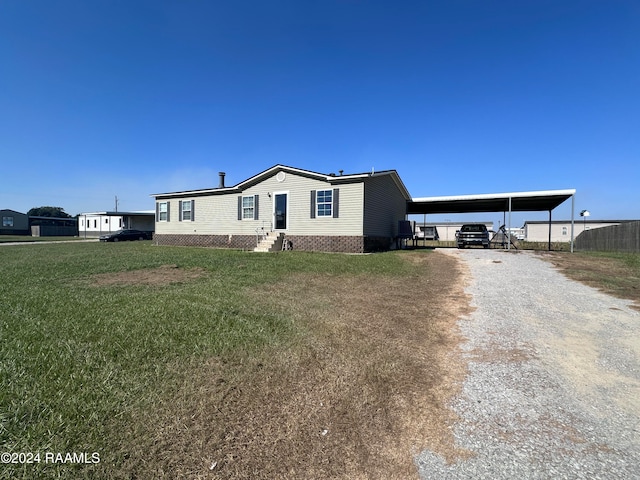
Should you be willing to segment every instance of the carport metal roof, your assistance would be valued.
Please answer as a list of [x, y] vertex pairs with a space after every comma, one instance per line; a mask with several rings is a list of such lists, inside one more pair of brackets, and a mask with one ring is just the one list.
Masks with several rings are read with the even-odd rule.
[[458, 213], [497, 212], [522, 211], [551, 211], [575, 194], [575, 188], [565, 190], [557, 190], [488, 194], [432, 197], [414, 198], [408, 204], [408, 214], [435, 214]]
[[407, 205], [407, 214], [437, 214], [460, 213], [499, 212], [509, 212], [508, 228], [511, 228], [511, 212], [518, 211], [549, 211], [549, 249], [551, 249], [551, 211], [570, 198], [572, 199], [571, 216], [571, 251], [573, 252], [574, 201], [575, 189], [566, 189], [564, 190], [555, 190], [468, 195], [413, 198]]

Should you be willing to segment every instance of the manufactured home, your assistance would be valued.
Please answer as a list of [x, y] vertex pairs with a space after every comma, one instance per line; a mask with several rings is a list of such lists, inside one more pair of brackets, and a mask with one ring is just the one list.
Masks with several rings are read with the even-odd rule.
[[[531, 242], [546, 242], [549, 238], [551, 242], [570, 242], [572, 235], [572, 222], [569, 220], [558, 220], [553, 222], [539, 221], [525, 221], [523, 228], [525, 240]], [[615, 225], [619, 225], [630, 221], [631, 220], [584, 220], [580, 219], [573, 222], [573, 236], [575, 237], [584, 231]]]
[[84, 237], [97, 237], [123, 229], [133, 229], [151, 233], [154, 231], [154, 210], [146, 211], [122, 212], [113, 211], [79, 213], [78, 218], [78, 226], [79, 236]]
[[10, 209], [0, 209], [0, 215], [2, 222], [0, 225], [0, 234], [13, 235], [29, 235], [29, 219], [27, 215]]
[[266, 240], [269, 249], [279, 249], [281, 245], [298, 250], [361, 253], [392, 248], [398, 233], [399, 221], [406, 220], [407, 204], [412, 198], [395, 170], [354, 174], [323, 174], [282, 165], [276, 165], [231, 187], [225, 186], [225, 174], [220, 172], [218, 188], [153, 194], [156, 206], [154, 239], [157, 245], [186, 245], [253, 249]]

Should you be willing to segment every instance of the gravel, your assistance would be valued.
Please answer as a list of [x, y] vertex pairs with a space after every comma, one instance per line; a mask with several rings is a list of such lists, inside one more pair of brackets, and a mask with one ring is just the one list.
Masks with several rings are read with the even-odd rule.
[[471, 452], [469, 457], [447, 465], [443, 458], [428, 450], [421, 452], [415, 459], [420, 479], [640, 479], [640, 312], [629, 308], [630, 302], [614, 298], [565, 277], [551, 265], [530, 252], [468, 249], [439, 251], [458, 257], [469, 270], [469, 284], [466, 290], [472, 297], [473, 313], [458, 322], [465, 341], [461, 348], [468, 363], [468, 374], [460, 394], [450, 406], [460, 418], [452, 428], [457, 446]]

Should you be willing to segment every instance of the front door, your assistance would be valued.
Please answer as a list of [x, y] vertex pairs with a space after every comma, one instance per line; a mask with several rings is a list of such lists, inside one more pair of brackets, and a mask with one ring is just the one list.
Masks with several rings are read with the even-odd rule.
[[274, 204], [275, 230], [285, 230], [287, 227], [287, 193], [275, 193], [274, 196]]

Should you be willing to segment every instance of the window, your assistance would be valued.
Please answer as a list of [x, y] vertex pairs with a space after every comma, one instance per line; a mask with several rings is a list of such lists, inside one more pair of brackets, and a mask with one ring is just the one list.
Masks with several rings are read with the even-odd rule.
[[254, 219], [254, 196], [242, 196], [242, 219]]
[[310, 218], [325, 217], [339, 218], [339, 189], [335, 188], [336, 189], [322, 190], [311, 190], [310, 203]]
[[568, 227], [564, 226], [562, 228], [562, 235], [565, 236], [567, 235], [567, 228]]
[[194, 201], [180, 201], [180, 221], [193, 221], [193, 205]]
[[109, 219], [107, 218], [105, 218], [105, 224], [108, 224], [109, 223]]
[[332, 217], [333, 191], [331, 190], [319, 190], [316, 195], [317, 217]]
[[97, 228], [97, 219], [94, 219], [94, 228]]
[[12, 216], [3, 216], [2, 221], [2, 226], [5, 227], [13, 227], [14, 225], [14, 217]]
[[168, 202], [160, 202], [158, 205], [158, 221], [168, 221], [169, 217], [168, 212]]
[[258, 209], [259, 205], [259, 195], [254, 195], [250, 196], [237, 196], [238, 203], [237, 214], [237, 218], [239, 221], [246, 220], [259, 220], [259, 213]]

